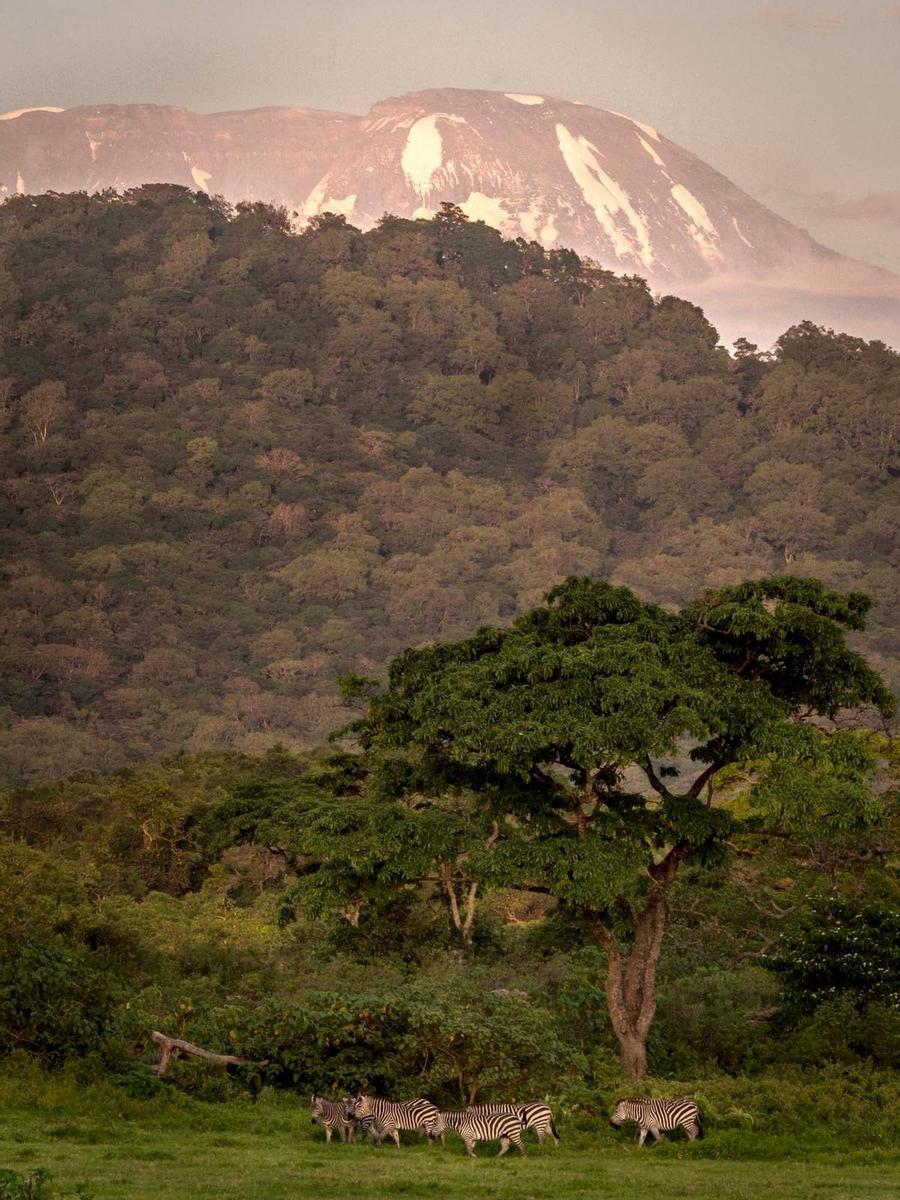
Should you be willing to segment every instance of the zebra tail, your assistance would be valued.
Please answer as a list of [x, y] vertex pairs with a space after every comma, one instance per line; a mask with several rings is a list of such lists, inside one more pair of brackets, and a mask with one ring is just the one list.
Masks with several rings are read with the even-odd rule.
[[696, 1119], [698, 1131], [698, 1138], [700, 1139], [704, 1138], [705, 1135], [701, 1117], [698, 1111]]
[[558, 1131], [552, 1118], [551, 1119], [550, 1128], [553, 1135], [557, 1140], [561, 1140]]

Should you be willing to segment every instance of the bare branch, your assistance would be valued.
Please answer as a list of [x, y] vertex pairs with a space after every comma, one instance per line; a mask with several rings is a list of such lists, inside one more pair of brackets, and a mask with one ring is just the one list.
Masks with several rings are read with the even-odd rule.
[[155, 1070], [158, 1077], [162, 1078], [172, 1058], [183, 1055], [196, 1057], [219, 1064], [241, 1066], [247, 1065], [266, 1066], [269, 1060], [258, 1061], [243, 1059], [233, 1055], [214, 1053], [187, 1041], [170, 1037], [158, 1031], [151, 1031], [150, 1037], [160, 1048], [160, 1059]]

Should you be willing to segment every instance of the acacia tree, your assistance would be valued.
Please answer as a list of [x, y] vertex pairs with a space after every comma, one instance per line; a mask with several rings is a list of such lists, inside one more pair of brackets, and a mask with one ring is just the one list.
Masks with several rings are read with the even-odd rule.
[[[816, 581], [781, 576], [709, 592], [676, 614], [638, 600], [629, 590], [586, 579], [571, 579], [549, 593], [544, 604], [504, 629], [486, 628], [465, 641], [409, 650], [392, 662], [386, 688], [376, 692], [359, 680], [348, 687], [368, 697], [367, 714], [352, 727], [373, 760], [394, 763], [386, 777], [407, 811], [425, 813], [432, 831], [450, 795], [465, 796], [472, 836], [464, 861], [471, 879], [547, 894], [578, 912], [607, 959], [605, 998], [625, 1070], [636, 1079], [647, 1071], [646, 1041], [656, 1006], [656, 972], [665, 933], [667, 898], [681, 864], [718, 861], [743, 820], [815, 822], [842, 828], [871, 820], [877, 807], [865, 780], [873, 765], [860, 739], [821, 720], [864, 705], [889, 713], [893, 701], [876, 672], [845, 644], [845, 630], [862, 629], [868, 598], [829, 591]], [[746, 818], [714, 790], [715, 774], [733, 763], [755, 764], [754, 809]], [[386, 874], [410, 876], [400, 865], [408, 842], [427, 860], [429, 838], [415, 837], [383, 847]], [[483, 832], [491, 821], [499, 833], [488, 841]]]

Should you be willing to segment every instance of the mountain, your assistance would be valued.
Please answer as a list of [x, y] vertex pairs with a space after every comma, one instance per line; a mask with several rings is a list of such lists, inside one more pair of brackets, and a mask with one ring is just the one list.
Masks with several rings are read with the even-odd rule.
[[64, 110], [45, 108], [24, 110], [0, 116], [0, 197], [16, 193], [122, 190], [149, 182], [168, 182], [224, 196], [231, 201], [260, 200], [295, 207], [314, 187], [358, 123], [358, 118], [321, 110], [279, 107], [204, 115], [181, 108], [150, 105], [105, 105]]
[[787, 258], [823, 252], [804, 234], [768, 211], [700, 160], [647, 125], [620, 114], [541, 96], [446, 89], [414, 93], [375, 105], [305, 203], [305, 215], [331, 208], [365, 227], [377, 220], [385, 210], [404, 215], [431, 216], [442, 200], [453, 200], [473, 219], [482, 219], [508, 236], [538, 240], [546, 249], [565, 245], [602, 262], [604, 266], [663, 281], [701, 279], [724, 269], [768, 269]]
[[180, 108], [140, 105], [24, 110], [0, 118], [0, 194], [125, 188], [147, 182], [172, 182], [238, 200], [261, 200], [287, 206], [301, 222], [329, 210], [368, 230], [387, 212], [406, 217], [429, 217], [447, 200], [507, 235], [537, 241], [546, 248], [569, 247], [615, 271], [641, 274], [656, 290], [677, 292], [703, 304], [728, 340], [743, 333], [767, 344], [788, 325], [807, 318], [893, 343], [900, 340], [900, 277], [842, 257], [760, 204], [707, 164], [648, 125], [619, 113], [540, 95], [447, 88], [415, 92], [378, 102], [365, 117], [301, 108], [271, 108], [199, 116]]

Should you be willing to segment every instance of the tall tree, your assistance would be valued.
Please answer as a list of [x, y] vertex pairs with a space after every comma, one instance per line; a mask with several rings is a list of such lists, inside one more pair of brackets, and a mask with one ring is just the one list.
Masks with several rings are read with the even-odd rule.
[[[887, 714], [893, 701], [876, 672], [845, 644], [845, 631], [862, 629], [868, 598], [829, 591], [816, 581], [781, 576], [709, 592], [676, 614], [638, 600], [628, 589], [572, 577], [547, 595], [545, 603], [504, 629], [486, 628], [466, 641], [409, 650], [392, 662], [387, 687], [369, 696], [367, 713], [353, 728], [374, 761], [392, 764], [380, 774], [409, 812], [426, 813], [429, 827], [454, 793], [469, 807], [471, 839], [460, 861], [464, 878], [544, 893], [577, 912], [606, 957], [605, 1001], [625, 1069], [636, 1079], [647, 1073], [646, 1041], [656, 1007], [656, 972], [664, 937], [669, 893], [681, 864], [718, 862], [742, 820], [829, 824], [839, 829], [874, 819], [878, 808], [865, 780], [873, 765], [860, 739], [827, 722], [841, 710], [869, 705]], [[755, 765], [754, 810], [746, 818], [713, 788], [717, 772], [734, 763]], [[384, 873], [410, 879], [398, 863], [409, 843], [421, 857], [423, 838], [408, 837], [383, 847]], [[451, 820], [459, 836], [458, 808]], [[497, 833], [485, 839], [486, 822]]]

